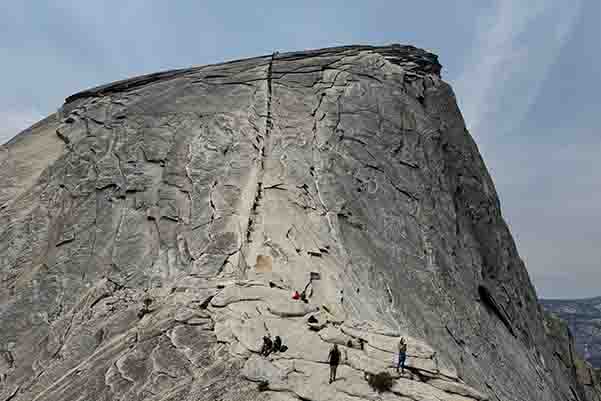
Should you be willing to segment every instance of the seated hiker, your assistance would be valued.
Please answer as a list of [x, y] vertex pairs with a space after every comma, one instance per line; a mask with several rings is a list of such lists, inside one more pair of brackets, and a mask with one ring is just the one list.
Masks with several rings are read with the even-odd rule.
[[396, 366], [397, 373], [399, 372], [399, 368], [401, 368], [401, 373], [404, 373], [405, 362], [406, 360], [407, 345], [405, 340], [402, 336], [401, 338], [398, 345], [399, 349], [398, 360], [397, 368]]
[[282, 346], [282, 341], [280, 337], [281, 336], [276, 336], [273, 345], [273, 350], [271, 350], [275, 353], [280, 351]]
[[299, 295], [298, 291], [294, 290], [296, 291], [293, 292], [292, 299], [296, 300], [300, 299], [300, 293]]
[[150, 305], [151, 305], [153, 301], [150, 297], [146, 297], [143, 301], [143, 305], [139, 312], [138, 311], [138, 316], [140, 319], [150, 312], [152, 312], [150, 309]]
[[260, 354], [264, 356], [268, 356], [272, 351], [273, 343], [269, 336], [264, 336], [263, 339], [263, 344]]

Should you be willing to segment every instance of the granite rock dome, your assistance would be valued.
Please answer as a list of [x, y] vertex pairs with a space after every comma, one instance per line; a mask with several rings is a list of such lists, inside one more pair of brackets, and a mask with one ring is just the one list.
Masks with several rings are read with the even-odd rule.
[[[579, 362], [567, 331], [546, 319], [501, 213], [494, 185], [461, 116], [451, 87], [441, 79], [437, 56], [411, 46], [385, 46], [351, 46], [270, 55], [231, 62], [152, 74], [90, 89], [69, 97], [60, 110], [0, 147], [0, 400], [415, 400], [545, 400], [601, 400], [597, 372]], [[338, 382], [327, 384], [327, 350], [335, 342], [344, 350]], [[392, 391], [379, 394], [368, 386], [363, 375], [386, 370], [394, 375]], [[408, 370], [400, 376], [392, 369], [398, 336], [408, 337]], [[261, 338], [266, 334], [281, 336], [289, 351], [260, 358]], [[312, 272], [320, 276], [309, 286], [308, 303], [290, 299], [291, 291], [304, 289]]]

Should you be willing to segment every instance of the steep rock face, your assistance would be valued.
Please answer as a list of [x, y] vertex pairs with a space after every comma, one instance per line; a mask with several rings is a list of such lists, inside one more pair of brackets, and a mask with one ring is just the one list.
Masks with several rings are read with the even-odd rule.
[[[283, 54], [149, 75], [96, 88], [71, 96], [59, 112], [16, 137], [2, 148], [0, 227], [0, 348], [0, 399], [35, 400], [307, 399], [466, 400], [600, 400], [598, 380], [577, 374], [577, 361], [557, 351], [570, 340], [549, 331], [524, 266], [502, 217], [492, 181], [462, 119], [451, 88], [440, 77], [440, 66], [435, 55], [409, 46], [353, 46]], [[378, 394], [365, 385], [362, 374], [390, 368], [397, 335], [409, 337], [409, 373], [396, 379], [391, 392]], [[341, 374], [348, 382], [330, 387], [323, 380], [328, 343], [365, 340], [365, 348], [347, 347]], [[290, 351], [264, 359], [257, 357], [263, 333], [281, 334]], [[288, 300], [291, 289], [303, 289], [312, 271], [322, 276], [312, 284], [308, 304]], [[319, 316], [318, 323], [306, 323], [311, 314]], [[261, 393], [253, 381], [268, 383]]]

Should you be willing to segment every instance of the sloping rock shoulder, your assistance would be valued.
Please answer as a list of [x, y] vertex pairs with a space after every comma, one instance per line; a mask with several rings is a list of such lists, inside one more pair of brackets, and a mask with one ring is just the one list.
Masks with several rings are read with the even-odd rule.
[[[71, 96], [61, 110], [0, 147], [0, 347], [0, 400], [402, 400], [600, 400], [599, 378], [572, 353], [573, 340], [544, 316], [501, 213], [494, 186], [474, 143], [467, 132], [450, 86], [442, 81], [437, 56], [411, 46], [351, 46], [287, 53], [148, 75], [95, 88]], [[327, 354], [334, 342], [344, 350], [337, 382], [328, 385]], [[289, 350], [265, 358], [258, 356], [264, 335], [280, 336]], [[383, 371], [392, 373], [394, 381], [390, 391], [378, 394], [368, 385], [365, 376]], [[408, 369], [400, 376], [392, 369], [399, 335], [408, 339]], [[294, 289], [304, 293], [308, 302], [290, 299]]]

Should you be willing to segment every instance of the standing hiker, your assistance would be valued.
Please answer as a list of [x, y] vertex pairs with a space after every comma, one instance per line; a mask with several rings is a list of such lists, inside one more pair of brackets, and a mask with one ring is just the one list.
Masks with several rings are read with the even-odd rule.
[[397, 370], [397, 374], [399, 372], [399, 368], [401, 368], [401, 373], [404, 373], [405, 362], [406, 360], [407, 345], [405, 340], [404, 337], [401, 337], [398, 347], [398, 362], [396, 370]]
[[339, 350], [336, 344], [335, 343], [329, 353], [328, 357], [330, 368], [330, 374], [329, 383], [331, 383], [336, 380], [336, 371], [340, 361], [340, 357], [341, 355]]

